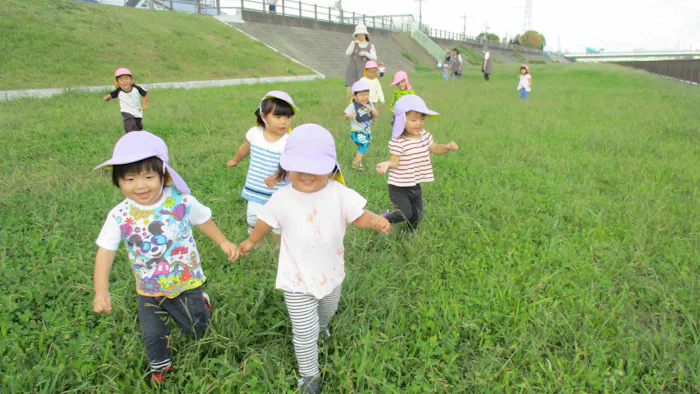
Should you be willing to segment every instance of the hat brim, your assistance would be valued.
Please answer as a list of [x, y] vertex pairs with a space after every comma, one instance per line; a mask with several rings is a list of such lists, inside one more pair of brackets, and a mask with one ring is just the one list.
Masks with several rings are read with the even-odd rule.
[[163, 160], [155, 150], [151, 152], [140, 152], [136, 154], [118, 157], [113, 157], [99, 165], [92, 170], [107, 166], [119, 165], [133, 163], [146, 159], [150, 157], [157, 157]]
[[291, 154], [283, 154], [280, 159], [280, 165], [284, 170], [294, 172], [300, 172], [317, 175], [325, 175], [330, 174], [337, 165], [337, 161], [331, 157], [308, 157]]
[[275, 95], [266, 95], [261, 99], [260, 104], [262, 104], [262, 100], [263, 101], [269, 98], [275, 98], [283, 101], [287, 103], [294, 109], [295, 113], [299, 112], [299, 108], [292, 102], [288, 100], [289, 99], [283, 97], [279, 97]]
[[[405, 129], [406, 125], [406, 117], [405, 113], [395, 115], [394, 124], [392, 127], [392, 139], [396, 139], [402, 135]], [[430, 110], [424, 111], [416, 111], [424, 114], [430, 119], [436, 119], [440, 116], [438, 113]]]

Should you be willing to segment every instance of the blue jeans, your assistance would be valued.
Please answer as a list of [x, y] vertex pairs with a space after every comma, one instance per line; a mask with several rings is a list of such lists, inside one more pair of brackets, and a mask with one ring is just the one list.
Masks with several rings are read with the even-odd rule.
[[527, 88], [521, 88], [519, 92], [520, 92], [520, 99], [528, 99], [529, 93], [526, 89]]

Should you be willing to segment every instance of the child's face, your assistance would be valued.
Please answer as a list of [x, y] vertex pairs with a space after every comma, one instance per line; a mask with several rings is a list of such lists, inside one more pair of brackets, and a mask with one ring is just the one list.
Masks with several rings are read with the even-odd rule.
[[163, 175], [152, 170], [148, 170], [137, 173], [127, 173], [123, 178], [119, 179], [119, 186], [125, 197], [130, 199], [141, 205], [152, 205], [159, 196], [162, 190], [163, 182]]
[[521, 75], [525, 75], [527, 71], [525, 71], [527, 70], [523, 68], [522, 67], [520, 71]]
[[133, 82], [132, 77], [129, 75], [122, 75], [116, 78], [119, 85], [122, 89], [127, 91], [130, 90]]
[[406, 80], [403, 80], [398, 83], [398, 88], [403, 91], [407, 90], [407, 84]]
[[375, 68], [367, 68], [366, 70], [367, 78], [372, 79], [373, 79], [377, 78], [378, 74], [378, 70], [375, 66]]
[[406, 119], [405, 134], [410, 137], [415, 137], [420, 136], [420, 132], [425, 129], [425, 115], [421, 113], [413, 111], [406, 112]]
[[319, 191], [324, 188], [328, 181], [330, 174], [324, 175], [317, 175], [300, 172], [289, 172], [289, 177], [293, 187], [295, 190], [306, 193], [313, 193]]
[[274, 115], [274, 110], [265, 116], [265, 120], [267, 125], [266, 130], [274, 134], [279, 136], [283, 136], [291, 126], [292, 117], [279, 115]]
[[357, 102], [359, 102], [361, 104], [367, 104], [369, 101], [369, 91], [362, 91], [361, 92], [357, 92], [354, 96]]

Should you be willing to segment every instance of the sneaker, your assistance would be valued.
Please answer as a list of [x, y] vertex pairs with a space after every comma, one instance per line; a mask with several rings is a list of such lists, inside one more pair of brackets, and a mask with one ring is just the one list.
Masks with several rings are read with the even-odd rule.
[[382, 217], [387, 218], [390, 214], [391, 212], [388, 210], [381, 214]]
[[353, 161], [352, 168], [352, 169], [360, 171], [364, 171], [365, 169], [365, 168], [362, 163], [363, 162], [357, 162]]
[[203, 297], [205, 305], [205, 306], [210, 313], [211, 313], [212, 307], [211, 309], [210, 299], [209, 295], [205, 292], [203, 292]]
[[321, 378], [320, 374], [312, 376], [301, 378], [297, 383], [299, 388], [298, 393], [305, 394], [321, 394]]
[[147, 384], [150, 389], [165, 382], [168, 373], [172, 373], [175, 369], [171, 366], [164, 369], [153, 371], [146, 375], [145, 379]]
[[322, 341], [326, 341], [330, 339], [331, 338], [331, 334], [329, 329], [328, 328], [324, 330], [326, 331], [321, 331], [319, 334], [319, 340]]

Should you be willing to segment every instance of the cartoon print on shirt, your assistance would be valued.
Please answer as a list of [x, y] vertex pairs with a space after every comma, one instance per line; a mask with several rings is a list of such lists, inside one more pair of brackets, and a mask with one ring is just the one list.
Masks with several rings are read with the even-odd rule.
[[167, 263], [166, 254], [172, 245], [173, 241], [167, 238], [163, 233], [163, 223], [159, 221], [149, 223], [147, 236], [143, 237], [138, 234], [131, 235], [127, 240], [129, 247], [135, 250], [136, 254], [136, 263], [133, 265], [139, 270], [142, 279], [153, 277], [156, 272], [158, 263]]

